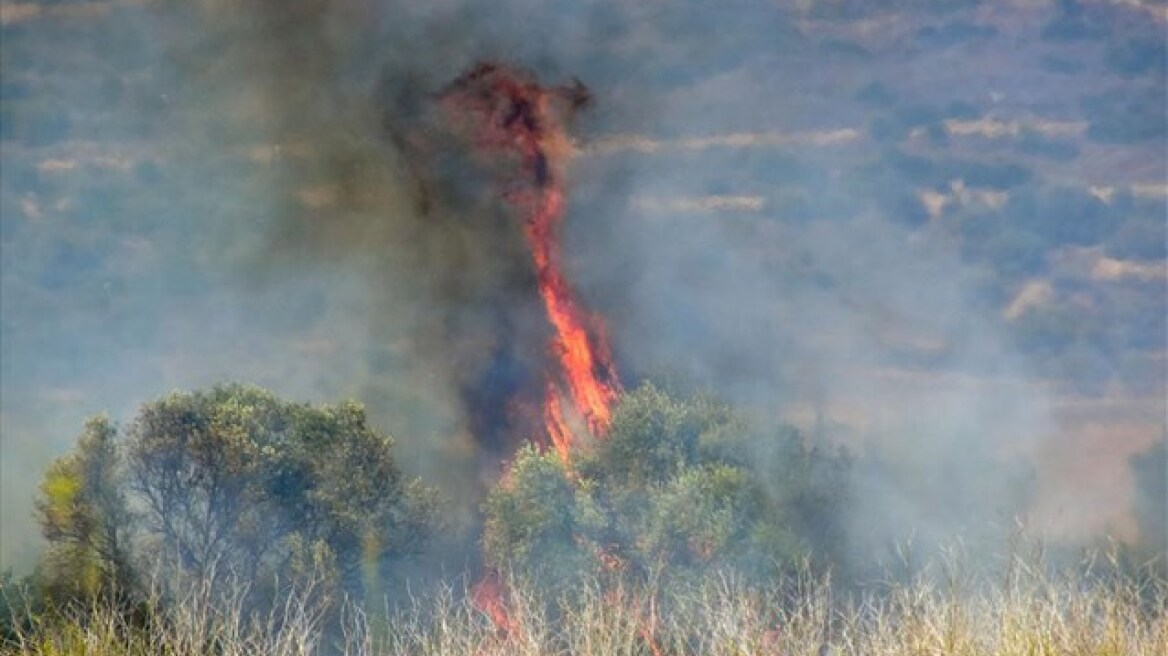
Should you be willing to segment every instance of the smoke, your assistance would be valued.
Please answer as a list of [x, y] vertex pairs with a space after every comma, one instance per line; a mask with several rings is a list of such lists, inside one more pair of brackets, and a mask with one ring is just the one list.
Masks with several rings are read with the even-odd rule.
[[[733, 141], [679, 163], [629, 152], [583, 153], [569, 171], [568, 265], [581, 291], [609, 320], [620, 363], [634, 377], [666, 373], [752, 409], [762, 421], [795, 421], [860, 453], [854, 522], [857, 555], [911, 539], [928, 550], [954, 538], [999, 548], [1026, 507], [1034, 485], [1025, 458], [1048, 432], [1046, 401], [991, 320], [996, 310], [977, 294], [978, 281], [944, 238], [852, 202], [822, 203], [826, 220], [793, 223], [767, 213], [742, 216], [645, 216], [632, 200], [635, 193], [677, 199], [721, 181], [705, 171], [709, 159], [725, 161], [725, 171], [748, 169], [750, 141]], [[354, 92], [352, 108], [327, 107], [317, 121], [297, 109], [294, 135], [311, 134], [309, 151], [327, 167], [292, 171], [296, 186], [337, 190], [325, 218], [293, 213], [275, 232], [272, 247], [303, 259], [370, 257], [381, 310], [373, 316], [373, 334], [401, 335], [413, 368], [429, 375], [445, 423], [497, 460], [525, 427], [510, 402], [535, 395], [546, 331], [514, 216], [498, 196], [499, 178], [470, 160], [467, 149], [434, 112], [436, 94], [467, 62], [504, 53], [547, 75], [582, 58], [568, 46], [533, 53], [524, 31], [458, 7], [383, 32], [374, 111]], [[681, 135], [728, 131], [757, 116], [716, 120], [694, 108], [721, 108], [729, 98], [782, 115], [783, 103], [751, 96], [761, 93], [749, 69], [710, 88], [674, 93], [670, 107], [643, 108]], [[332, 65], [296, 65], [288, 91], [279, 72], [270, 97], [273, 110], [304, 105], [296, 100], [301, 85], [318, 95], [345, 77]], [[851, 151], [828, 151], [816, 165], [831, 174], [804, 187], [807, 194], [828, 199], [855, 197]], [[296, 30], [280, 24], [272, 48], [289, 48], [274, 59], [303, 61]], [[603, 114], [587, 129], [616, 134], [635, 127]], [[637, 84], [603, 70], [599, 80], [621, 90]], [[748, 180], [746, 192], [768, 195], [764, 180]], [[442, 51], [442, 57], [408, 57], [417, 48]], [[438, 35], [438, 42], [420, 46], [417, 34]], [[348, 94], [335, 88], [330, 103]], [[832, 128], [830, 113], [817, 120]]]
[[[1045, 390], [1033, 381], [992, 322], [993, 309], [977, 293], [977, 279], [946, 240], [879, 215], [839, 216], [811, 223], [782, 222], [764, 212], [741, 212], [730, 216], [659, 214], [628, 205], [610, 211], [578, 209], [577, 213], [611, 221], [598, 232], [621, 236], [603, 244], [582, 234], [594, 227], [580, 227], [580, 276], [591, 281], [613, 332], [622, 364], [639, 373], [666, 372], [699, 389], [710, 389], [751, 411], [759, 422], [789, 421], [804, 428], [812, 438], [847, 447], [855, 457], [850, 539], [857, 567], [899, 558], [897, 549], [910, 542], [925, 555], [961, 539], [977, 550], [996, 553], [1006, 549], [1008, 536], [1025, 517], [1035, 487], [1030, 455], [1051, 434]], [[698, 171], [689, 179], [666, 179], [657, 160], [644, 156], [632, 176], [662, 195], [677, 195], [710, 184]], [[828, 197], [850, 194], [851, 181], [842, 175], [815, 191]], [[612, 164], [600, 156], [588, 165], [601, 169]], [[742, 191], [766, 194], [762, 187]]]
[[[500, 175], [472, 157], [465, 136], [438, 109], [439, 92], [476, 59], [500, 57], [547, 63], [560, 57], [536, 51], [535, 40], [484, 9], [452, 2], [419, 8], [371, 3], [336, 4], [267, 2], [242, 7], [208, 2], [168, 21], [168, 28], [179, 35], [170, 53], [181, 78], [189, 82], [166, 129], [174, 148], [201, 158], [211, 153], [242, 153], [261, 174], [248, 174], [233, 200], [256, 205], [253, 224], [240, 226], [237, 215], [206, 227], [230, 246], [216, 256], [215, 265], [231, 272], [242, 297], [295, 299], [314, 289], [317, 315], [307, 308], [307, 323], [292, 328], [288, 315], [255, 317], [253, 326], [311, 333], [333, 374], [313, 387], [365, 399], [380, 424], [399, 437], [400, 456], [422, 475], [441, 482], [463, 524], [470, 520], [483, 487], [495, 478], [501, 462], [519, 442], [543, 430], [524, 403], [543, 395], [549, 333], [519, 219], [502, 197]], [[279, 382], [277, 390], [303, 390], [294, 377]]]
[[[105, 308], [84, 306], [80, 328], [113, 337], [55, 337], [42, 344], [5, 326], [5, 354], [76, 349], [70, 365], [33, 381], [34, 363], [5, 364], [6, 391], [19, 379], [30, 388], [75, 390], [74, 401], [17, 408], [6, 392], [3, 429], [25, 446], [5, 446], [5, 490], [16, 484], [7, 462], [41, 462], [66, 448], [82, 415], [104, 409], [129, 418], [134, 404], [174, 387], [195, 387], [226, 378], [250, 380], [299, 399], [362, 399], [411, 469], [440, 486], [470, 523], [476, 500], [519, 435], [537, 430], [510, 401], [540, 396], [549, 333], [519, 222], [499, 193], [500, 176], [472, 157], [468, 146], [436, 109], [437, 94], [476, 60], [511, 62], [553, 86], [579, 77], [597, 99], [575, 124], [579, 152], [568, 165], [563, 263], [583, 303], [604, 316], [623, 380], [666, 377], [729, 399], [762, 423], [794, 422], [813, 439], [848, 447], [857, 456], [852, 531], [856, 560], [893, 553], [890, 545], [914, 537], [925, 549], [957, 537], [999, 548], [1034, 493], [1029, 457], [1050, 433], [1048, 399], [995, 321], [1000, 308], [946, 234], [872, 202], [885, 180], [882, 145], [866, 132], [863, 113], [828, 86], [862, 88], [853, 55], [834, 53], [801, 28], [802, 11], [761, 5], [724, 13], [692, 3], [423, 2], [203, 2], [124, 12], [142, 45], [137, 55], [160, 59], [119, 108], [152, 165], [131, 184], [156, 190], [110, 232], [141, 238], [132, 259], [145, 268], [113, 275], [103, 264], [79, 294], [109, 299]], [[50, 429], [25, 418], [67, 407]], [[22, 280], [19, 259], [5, 261], [6, 282]], [[5, 215], [18, 211], [22, 191], [6, 193]], [[46, 431], [54, 435], [47, 449], [31, 436]], [[29, 315], [36, 304], [23, 298], [12, 302]]]

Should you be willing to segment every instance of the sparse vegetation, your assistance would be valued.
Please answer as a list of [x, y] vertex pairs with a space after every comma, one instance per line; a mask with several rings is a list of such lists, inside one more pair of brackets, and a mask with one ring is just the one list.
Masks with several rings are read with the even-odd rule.
[[413, 597], [383, 619], [372, 620], [357, 604], [346, 604], [341, 628], [334, 634], [323, 633], [320, 602], [304, 590], [290, 595], [270, 613], [249, 616], [242, 613], [242, 590], [219, 602], [206, 587], [195, 587], [169, 604], [153, 596], [134, 620], [103, 606], [80, 606], [37, 618], [15, 632], [9, 647], [18, 656], [69, 654], [202, 656], [206, 654], [292, 656], [339, 654], [347, 656], [529, 655], [570, 654], [575, 656], [807, 654], [890, 656], [937, 654], [975, 656], [1049, 655], [1148, 656], [1168, 653], [1168, 621], [1164, 580], [1100, 575], [1115, 563], [1087, 564], [1074, 574], [1053, 572], [1032, 561], [1016, 563], [1007, 579], [995, 581], [962, 578], [952, 567], [904, 584], [873, 587], [863, 593], [840, 593], [827, 578], [799, 572], [765, 586], [713, 571], [701, 580], [674, 585], [652, 582], [632, 584], [589, 578], [572, 590], [556, 593], [513, 579], [506, 598], [512, 613], [512, 629], [501, 632], [461, 588], [442, 587], [429, 594]]

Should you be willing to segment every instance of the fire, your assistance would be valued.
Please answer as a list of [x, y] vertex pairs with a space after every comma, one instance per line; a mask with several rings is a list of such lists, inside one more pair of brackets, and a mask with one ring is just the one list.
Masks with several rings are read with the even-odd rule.
[[616, 397], [616, 377], [606, 345], [598, 336], [602, 331], [589, 332], [588, 323], [599, 324], [599, 319], [586, 317], [576, 303], [560, 266], [555, 230], [563, 214], [563, 200], [560, 190], [553, 188], [544, 192], [541, 205], [530, 216], [525, 226], [525, 234], [532, 252], [539, 282], [539, 290], [555, 334], [553, 349], [560, 365], [576, 410], [586, 421], [593, 434], [604, 435], [611, 420], [611, 407]]
[[620, 387], [601, 319], [582, 310], [563, 271], [558, 232], [566, 210], [562, 178], [572, 149], [563, 120], [567, 109], [587, 102], [586, 90], [577, 82], [568, 87], [547, 89], [525, 75], [494, 64], [481, 63], [454, 82], [442, 97], [447, 106], [477, 119], [474, 137], [479, 147], [489, 156], [519, 157], [520, 168], [519, 184], [505, 195], [523, 217], [523, 233], [530, 249], [540, 293], [553, 333], [550, 350], [558, 370], [549, 373], [543, 411], [546, 442], [567, 462], [580, 440], [571, 418], [580, 419], [592, 435], [603, 436], [611, 423], [612, 409]]
[[[518, 157], [520, 164], [517, 184], [504, 195], [523, 218], [523, 234], [531, 253], [539, 291], [553, 334], [549, 350], [557, 370], [547, 373], [542, 412], [545, 446], [555, 449], [565, 464], [570, 464], [571, 455], [581, 442], [576, 426], [582, 424], [593, 436], [603, 437], [610, 427], [613, 405], [621, 389], [601, 319], [584, 311], [577, 301], [563, 269], [558, 232], [565, 213], [564, 172], [572, 149], [563, 120], [567, 110], [587, 103], [587, 92], [580, 83], [549, 90], [528, 76], [494, 64], [481, 63], [453, 83], [441, 97], [443, 104], [460, 115], [475, 118], [473, 134], [478, 147], [491, 159]], [[504, 635], [513, 634], [517, 627], [504, 600], [504, 586], [496, 574], [490, 572], [472, 591], [473, 601]], [[651, 633], [644, 638], [656, 649]]]
[[549, 383], [545, 396], [544, 407], [544, 421], [550, 442], [562, 459], [566, 462], [570, 453], [572, 438], [572, 434], [564, 416], [558, 391], [555, 386]]
[[487, 575], [476, 584], [471, 591], [472, 599], [476, 607], [487, 614], [501, 635], [511, 635], [519, 628], [517, 622], [512, 618], [505, 601], [503, 584], [494, 573]]

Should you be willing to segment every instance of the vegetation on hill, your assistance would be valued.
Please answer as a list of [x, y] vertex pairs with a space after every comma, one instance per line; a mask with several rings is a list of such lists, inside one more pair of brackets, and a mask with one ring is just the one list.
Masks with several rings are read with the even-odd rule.
[[[1168, 459], [1163, 432], [1167, 334], [1164, 115], [1167, 48], [1163, 2], [988, 3], [981, 0], [659, 3], [228, 3], [21, 1], [0, 6], [0, 654], [1168, 654]], [[656, 366], [679, 365], [698, 379], [779, 417], [775, 399], [812, 399], [815, 426], [848, 431], [857, 456], [834, 452], [820, 434], [754, 424], [737, 407], [644, 384], [622, 398], [610, 434], [567, 461], [534, 448], [520, 450], [497, 482], [461, 408], [477, 385], [506, 390], [537, 383], [519, 362], [531, 355], [478, 329], [486, 323], [542, 345], [544, 325], [530, 318], [529, 272], [508, 257], [521, 236], [479, 180], [457, 180], [437, 193], [467, 211], [392, 227], [415, 204], [441, 206], [397, 150], [425, 139], [394, 115], [418, 112], [449, 75], [485, 49], [557, 77], [576, 75], [596, 92], [596, 109], [580, 120], [563, 259], [610, 320], [613, 346], [641, 381]], [[1040, 497], [1073, 524], [1079, 511], [1110, 513], [1129, 541], [1109, 561], [1066, 571], [1081, 543], [1021, 561], [988, 545]], [[1088, 451], [1060, 434], [1027, 457], [988, 397], [1015, 374], [1060, 411], [1054, 431], [1103, 434]], [[920, 529], [914, 545], [925, 550], [953, 536], [977, 539], [975, 565], [1007, 563], [993, 579], [907, 562], [883, 581], [850, 560]], [[156, 397], [123, 424], [105, 416], [168, 387], [246, 376], [283, 393], [359, 399], [331, 406], [293, 402], [236, 384]], [[498, 592], [513, 622], [504, 629], [474, 599], [473, 584], [485, 569], [506, 583]], [[836, 385], [879, 406], [834, 414]], [[935, 277], [901, 266], [923, 252], [947, 260]], [[956, 379], [974, 391], [955, 399], [918, 391]], [[440, 495], [457, 496], [463, 526], [447, 530]], [[1096, 477], [1106, 469], [1126, 489], [1095, 490]], [[886, 401], [879, 386], [907, 385]]]
[[[483, 558], [501, 584], [495, 592], [507, 615], [488, 612], [476, 594], [441, 582], [399, 589], [384, 574], [404, 557], [435, 545], [436, 491], [402, 475], [393, 460], [392, 441], [372, 428], [359, 404], [319, 406], [284, 401], [259, 388], [233, 385], [167, 395], [143, 405], [134, 420], [121, 430], [105, 415], [89, 419], [72, 452], [54, 461], [44, 474], [36, 513], [50, 547], [34, 576], [0, 579], [0, 641], [15, 654], [299, 654], [650, 654], [795, 653], [1155, 654], [1168, 645], [1165, 579], [1154, 552], [1113, 551], [1115, 558], [1070, 569], [1010, 552], [997, 580], [964, 568], [959, 557], [910, 568], [908, 576], [876, 585], [847, 579], [842, 513], [848, 502], [850, 460], [789, 429], [763, 433], [723, 401], [667, 392], [647, 383], [621, 397], [607, 438], [588, 445], [568, 461], [528, 446], [519, 452], [484, 502]], [[1141, 486], [1156, 494], [1156, 455], [1134, 462]], [[1157, 521], [1143, 511], [1141, 524]]]
[[773, 435], [755, 430], [726, 404], [707, 398], [683, 398], [646, 384], [624, 396], [617, 407], [608, 436], [565, 464], [557, 455], [528, 448], [520, 452], [486, 501], [484, 547], [488, 563], [540, 580], [571, 581], [613, 570], [641, 580], [658, 573], [681, 578], [721, 567], [759, 578], [812, 558], [822, 567], [841, 564], [844, 544], [842, 513], [848, 497], [848, 458], [827, 453], [790, 428]]
[[59, 607], [86, 600], [116, 597], [133, 602], [148, 581], [188, 581], [214, 589], [229, 580], [248, 580], [248, 601], [259, 606], [277, 590], [312, 578], [336, 587], [336, 592], [360, 596], [401, 557], [419, 552], [437, 528], [436, 491], [402, 474], [394, 459], [391, 439], [370, 427], [363, 406], [350, 402], [328, 407], [288, 402], [254, 386], [229, 385], [188, 393], [174, 393], [143, 405], [135, 419], [121, 432], [106, 416], [89, 419], [72, 452], [54, 461], [45, 474], [37, 502], [38, 518], [49, 547], [42, 570], [45, 601]]

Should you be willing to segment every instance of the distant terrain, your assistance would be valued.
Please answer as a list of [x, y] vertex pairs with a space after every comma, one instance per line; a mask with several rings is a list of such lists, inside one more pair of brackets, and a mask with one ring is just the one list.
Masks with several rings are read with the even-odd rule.
[[378, 251], [354, 245], [377, 241], [376, 220], [413, 202], [408, 189], [382, 175], [395, 134], [376, 127], [381, 78], [416, 65], [420, 98], [479, 57], [509, 58], [556, 82], [574, 76], [590, 87], [596, 105], [580, 118], [566, 246], [582, 295], [609, 320], [618, 363], [633, 379], [666, 370], [810, 430], [823, 426], [854, 447], [891, 432], [913, 437], [963, 416], [953, 435], [994, 433], [993, 452], [1023, 451], [1037, 462], [1034, 522], [1065, 536], [1136, 535], [1139, 499], [1128, 459], [1165, 440], [1168, 384], [1168, 181], [1165, 35], [1168, 7], [1164, 2], [977, 0], [581, 3], [504, 1], [486, 10], [447, 2], [431, 12], [361, 0], [328, 10], [298, 2], [270, 26], [215, 0], [175, 5], [161, 0], [5, 2], [0, 7], [0, 491], [0, 567], [26, 568], [40, 549], [30, 501], [46, 464], [69, 448], [85, 417], [104, 410], [121, 420], [158, 393], [231, 379], [252, 381], [294, 398], [358, 398], [398, 441], [407, 469], [444, 473], [472, 449], [445, 374], [429, 370], [403, 323], [424, 305], [381, 261], [426, 256], [421, 245]]

